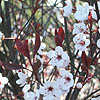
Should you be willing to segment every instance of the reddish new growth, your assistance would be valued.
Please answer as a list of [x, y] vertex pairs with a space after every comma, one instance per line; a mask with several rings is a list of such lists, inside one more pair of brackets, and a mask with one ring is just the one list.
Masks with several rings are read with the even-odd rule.
[[48, 87], [48, 91], [53, 91], [53, 87], [49, 86], [51, 87]]
[[0, 80], [0, 86], [2, 84]]

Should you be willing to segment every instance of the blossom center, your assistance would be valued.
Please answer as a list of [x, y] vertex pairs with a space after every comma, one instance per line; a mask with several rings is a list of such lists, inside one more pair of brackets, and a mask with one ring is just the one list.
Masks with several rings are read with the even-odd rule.
[[58, 55], [56, 59], [60, 60], [61, 59], [62, 59], [61, 55]]
[[48, 87], [48, 91], [53, 91], [53, 87], [49, 86], [51, 87]]
[[83, 32], [85, 30], [81, 28], [80, 27], [80, 32]]
[[70, 82], [71, 78], [70, 80], [70, 77], [67, 77], [65, 78], [67, 82]]
[[85, 41], [83, 41], [81, 40], [79, 44], [82, 46], [84, 46], [85, 45]]

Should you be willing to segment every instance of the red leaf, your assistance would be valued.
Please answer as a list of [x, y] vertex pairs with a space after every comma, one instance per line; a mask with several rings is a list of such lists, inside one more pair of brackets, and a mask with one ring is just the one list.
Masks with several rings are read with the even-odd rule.
[[27, 54], [27, 57], [30, 58], [29, 50], [28, 41], [29, 40], [25, 40], [24, 43], [24, 48]]
[[35, 72], [38, 73], [39, 67], [40, 69], [41, 64], [40, 60], [38, 60], [34, 63], [33, 67]]
[[34, 48], [34, 53], [33, 58], [34, 58], [39, 48], [41, 43], [40, 40], [40, 36], [37, 32], [36, 36]]
[[89, 66], [91, 65], [91, 58], [89, 56], [88, 58], [86, 54], [83, 50], [82, 54], [81, 59], [82, 57], [83, 66], [81, 66], [85, 68], [82, 68], [84, 72], [85, 71], [88, 73]]
[[30, 58], [29, 52], [28, 41], [29, 40], [25, 40], [23, 44], [22, 41], [20, 39], [16, 39], [15, 42], [17, 50], [21, 53], [28, 58]]
[[62, 44], [61, 39], [59, 35], [57, 35], [55, 36], [56, 46], [62, 46]]
[[64, 31], [62, 27], [60, 27], [58, 33], [62, 40], [61, 42], [63, 42], [64, 38], [65, 34], [64, 36]]
[[55, 30], [55, 41], [57, 46], [62, 46], [62, 43], [64, 39], [64, 31], [62, 27], [60, 27], [58, 33], [56, 28]]
[[5, 69], [14, 70], [23, 69], [27, 69], [22, 66], [17, 64], [12, 64], [0, 61], [0, 66], [1, 66]]

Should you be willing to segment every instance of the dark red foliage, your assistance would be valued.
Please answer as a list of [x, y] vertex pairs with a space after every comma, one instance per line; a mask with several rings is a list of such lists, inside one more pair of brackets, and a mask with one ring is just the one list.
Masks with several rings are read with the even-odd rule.
[[33, 58], [34, 58], [36, 54], [39, 49], [41, 43], [40, 40], [40, 36], [37, 32], [36, 36], [34, 48], [34, 53]]
[[82, 71], [84, 71], [88, 74], [89, 67], [91, 64], [91, 58], [87, 56], [85, 52], [83, 50], [82, 54], [81, 59], [82, 57], [83, 66], [81, 66]]
[[17, 64], [12, 64], [1, 61], [0, 62], [0, 66], [4, 67], [2, 68], [4, 69], [15, 70], [22, 69], [26, 69], [22, 66]]
[[34, 70], [37, 74], [39, 70], [39, 69], [41, 65], [41, 64], [40, 60], [37, 60], [33, 65]]
[[60, 27], [58, 33], [56, 28], [55, 30], [55, 38], [56, 46], [62, 46], [62, 43], [64, 39], [65, 34], [64, 36], [64, 31], [62, 27]]
[[29, 50], [28, 41], [29, 40], [25, 40], [23, 43], [20, 39], [16, 39], [15, 42], [17, 50], [21, 53], [28, 58], [30, 58]]
[[35, 27], [36, 31], [36, 32], [40, 33], [42, 31], [43, 27], [41, 27], [41, 25], [37, 23]]

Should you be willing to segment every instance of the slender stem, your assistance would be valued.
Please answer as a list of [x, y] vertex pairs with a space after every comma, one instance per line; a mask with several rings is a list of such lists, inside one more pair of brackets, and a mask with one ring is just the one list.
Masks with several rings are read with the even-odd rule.
[[100, 91], [100, 89], [97, 90], [93, 92], [83, 99], [84, 100], [86, 100], [91, 96], [99, 91]]

